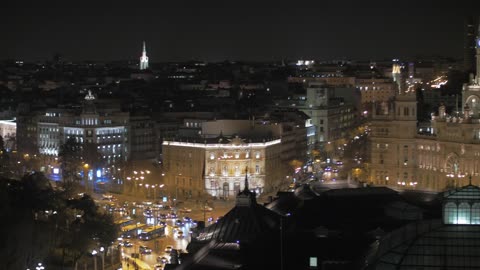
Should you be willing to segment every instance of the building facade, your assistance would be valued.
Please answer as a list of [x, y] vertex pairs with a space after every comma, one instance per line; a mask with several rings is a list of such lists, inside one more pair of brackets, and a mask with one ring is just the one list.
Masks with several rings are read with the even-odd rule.
[[281, 159], [282, 148], [280, 139], [258, 142], [248, 142], [244, 139], [237, 137], [230, 139], [222, 137], [202, 142], [163, 141], [163, 147], [164, 167], [166, 171], [166, 185], [171, 195], [177, 198], [182, 197], [197, 197], [206, 194], [220, 198], [233, 198], [243, 187], [243, 180], [246, 170], [250, 180], [250, 189], [255, 190], [257, 194], [271, 191], [277, 188], [284, 177]]
[[[233, 120], [229, 119], [201, 121], [186, 120], [184, 125], [196, 131], [184, 133], [191, 136], [183, 136], [163, 141], [163, 161], [167, 185], [172, 196], [185, 197], [200, 196], [206, 194], [217, 197], [230, 198], [234, 196], [242, 189], [242, 179], [245, 175], [246, 168], [248, 168], [248, 175], [251, 180], [250, 188], [260, 194], [277, 190], [280, 186], [285, 184], [289, 170], [289, 163], [294, 160], [305, 161], [308, 153], [307, 116], [297, 111], [296, 113], [290, 112], [277, 112], [267, 117], [251, 120]], [[287, 115], [293, 119], [286, 119]], [[283, 118], [281, 122], [277, 117]], [[193, 133], [198, 135], [192, 137]]]
[[[463, 111], [461, 115], [447, 115], [444, 105], [440, 106], [437, 115], [432, 116], [430, 133], [417, 134], [415, 112], [416, 106], [415, 95], [411, 93], [402, 93], [396, 96], [394, 102], [390, 106], [378, 109], [373, 117], [370, 143], [371, 164], [370, 181], [377, 185], [384, 185], [399, 189], [416, 189], [432, 191], [441, 191], [449, 188], [463, 186], [471, 182], [475, 185], [480, 185], [480, 113], [478, 103], [480, 99], [480, 73], [478, 68], [476, 75], [472, 75], [468, 83], [464, 85], [462, 93]], [[480, 67], [480, 38], [478, 38], [476, 47], [477, 57], [477, 66]]]
[[[129, 114], [113, 108], [107, 108], [104, 104], [102, 109], [97, 109], [94, 96], [90, 92], [85, 98], [81, 111], [81, 113], [74, 109], [48, 109], [43, 112], [39, 112], [32, 114], [30, 118], [23, 119], [19, 120], [19, 126], [24, 126], [27, 130], [25, 140], [35, 140], [36, 149], [30, 149], [31, 147], [21, 147], [25, 151], [30, 151], [52, 158], [58, 156], [61, 146], [70, 138], [74, 138], [79, 144], [91, 143], [97, 148], [98, 156], [108, 164], [112, 164], [129, 159], [130, 153]], [[24, 142], [20, 142], [22, 146]]]
[[2, 137], [4, 144], [4, 148], [8, 151], [16, 150], [16, 121], [14, 120], [0, 120], [0, 136]]

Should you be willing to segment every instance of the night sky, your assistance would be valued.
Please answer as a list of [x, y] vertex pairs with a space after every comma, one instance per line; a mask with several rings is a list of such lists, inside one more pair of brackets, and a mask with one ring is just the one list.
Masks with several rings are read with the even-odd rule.
[[420, 5], [412, 1], [384, 1], [376, 3], [369, 1], [354, 1], [362, 4], [352, 4], [353, 1], [258, 1], [210, 1], [206, 0], [186, 1], [107, 1], [103, 0], [91, 1], [47, 1], [2, 1], [0, 20], [0, 59], [21, 59], [26, 61], [51, 59], [54, 53], [59, 52], [66, 60], [117, 60], [136, 59], [140, 56], [142, 40], [146, 40], [148, 53], [151, 62], [194, 60], [216, 61], [227, 60], [276, 60], [284, 58], [336, 59], [340, 58], [369, 59], [423, 55], [438, 55], [462, 57], [463, 39], [463, 22], [466, 15], [480, 15], [479, 3], [475, 8], [456, 0], [454, 5], [434, 6]]

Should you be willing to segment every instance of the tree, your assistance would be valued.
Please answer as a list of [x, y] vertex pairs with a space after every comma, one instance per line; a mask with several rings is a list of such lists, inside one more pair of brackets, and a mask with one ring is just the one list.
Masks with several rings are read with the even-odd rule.
[[0, 217], [1, 223], [4, 228], [0, 228], [2, 243], [0, 246], [0, 253], [5, 256], [5, 260], [2, 260], [2, 265], [9, 269], [25, 269], [32, 266], [46, 258], [53, 245], [53, 224], [49, 220], [49, 214], [51, 209], [55, 209], [56, 199], [55, 193], [48, 181], [41, 173], [33, 173], [24, 177], [20, 180], [2, 179], [0, 187], [1, 206]]
[[6, 152], [4, 141], [2, 136], [0, 136], [0, 175], [2, 175], [4, 177], [8, 178], [12, 177], [11, 166], [10, 161], [10, 157], [7, 151]]
[[7, 269], [23, 269], [30, 268], [40, 262], [63, 267], [67, 263], [75, 267], [80, 259], [88, 252], [100, 245], [106, 248], [115, 240], [118, 232], [111, 216], [101, 212], [91, 197], [87, 195], [81, 197], [69, 195], [66, 191], [54, 189], [47, 178], [41, 173], [32, 173], [25, 176], [20, 180], [1, 179], [0, 184], [0, 237], [0, 254], [5, 256], [1, 264]]
[[62, 183], [64, 188], [68, 193], [72, 193], [74, 189], [79, 183], [81, 179], [78, 174], [81, 166], [81, 147], [79, 143], [71, 136], [60, 148], [59, 155], [60, 159], [63, 182]]

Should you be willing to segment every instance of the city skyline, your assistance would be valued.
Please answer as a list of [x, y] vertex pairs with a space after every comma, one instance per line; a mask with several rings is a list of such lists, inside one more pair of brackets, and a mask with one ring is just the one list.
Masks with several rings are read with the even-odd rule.
[[421, 55], [440, 55], [461, 58], [463, 51], [463, 26], [465, 17], [470, 14], [471, 6], [458, 3], [457, 7], [440, 6], [430, 7], [406, 2], [388, 7], [381, 3], [356, 4], [348, 3], [322, 4], [309, 1], [298, 2], [293, 5], [265, 2], [254, 4], [248, 1], [244, 5], [212, 1], [205, 5], [189, 1], [161, 4], [150, 1], [140, 1], [134, 5], [125, 1], [93, 4], [89, 1], [74, 5], [53, 1], [39, 3], [8, 3], [6, 15], [0, 18], [4, 41], [0, 45], [0, 59], [16, 59], [31, 61], [51, 59], [52, 55], [59, 52], [67, 61], [94, 60], [102, 61], [136, 59], [141, 55], [143, 40], [148, 44], [150, 62], [195, 60], [206, 61], [239, 60], [273, 60], [303, 58], [308, 59], [353, 59], [398, 58]]

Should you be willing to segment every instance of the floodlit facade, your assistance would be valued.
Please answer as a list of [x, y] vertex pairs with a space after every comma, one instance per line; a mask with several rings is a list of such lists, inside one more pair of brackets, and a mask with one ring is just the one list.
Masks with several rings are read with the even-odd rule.
[[143, 45], [142, 56], [140, 58], [140, 70], [143, 70], [148, 69], [149, 65], [149, 59], [146, 53], [146, 45], [144, 40]]
[[185, 197], [200, 196], [206, 193], [212, 196], [224, 198], [233, 198], [240, 190], [244, 189], [243, 182], [246, 169], [250, 183], [250, 188], [258, 194], [273, 190], [280, 185], [280, 181], [285, 177], [281, 168], [281, 158], [282, 147], [280, 138], [258, 142], [250, 142], [239, 137], [229, 139], [221, 137], [202, 142], [163, 141], [163, 147], [164, 165], [167, 172], [167, 186], [174, 197]]
[[37, 137], [38, 153], [48, 156], [58, 156], [61, 145], [70, 138], [74, 138], [79, 144], [90, 143], [95, 145], [100, 157], [108, 163], [109, 165], [121, 160], [127, 160], [129, 153], [129, 114], [118, 111], [114, 111], [106, 112], [97, 110], [94, 104], [94, 97], [90, 92], [85, 98], [82, 112], [78, 115], [71, 111], [60, 109], [50, 109], [46, 111], [44, 115], [38, 116], [37, 120], [38, 130]]
[[[379, 185], [384, 185], [398, 189], [415, 189], [433, 191], [442, 191], [449, 188], [463, 186], [469, 183], [469, 177], [474, 185], [480, 184], [480, 105], [480, 68], [477, 68], [477, 74], [470, 77], [470, 81], [463, 87], [462, 96], [463, 112], [460, 116], [446, 115], [445, 106], [441, 105], [437, 114], [432, 116], [430, 132], [417, 133], [415, 93], [401, 93], [396, 96], [394, 102], [390, 104], [385, 104], [375, 110], [372, 121], [370, 147], [371, 161], [370, 182]], [[480, 41], [477, 41], [477, 66], [480, 67]]]
[[15, 120], [0, 120], [0, 136], [3, 138], [4, 144], [5, 149], [8, 151], [14, 150], [16, 147], [15, 140], [16, 142], [16, 131], [17, 129]]

